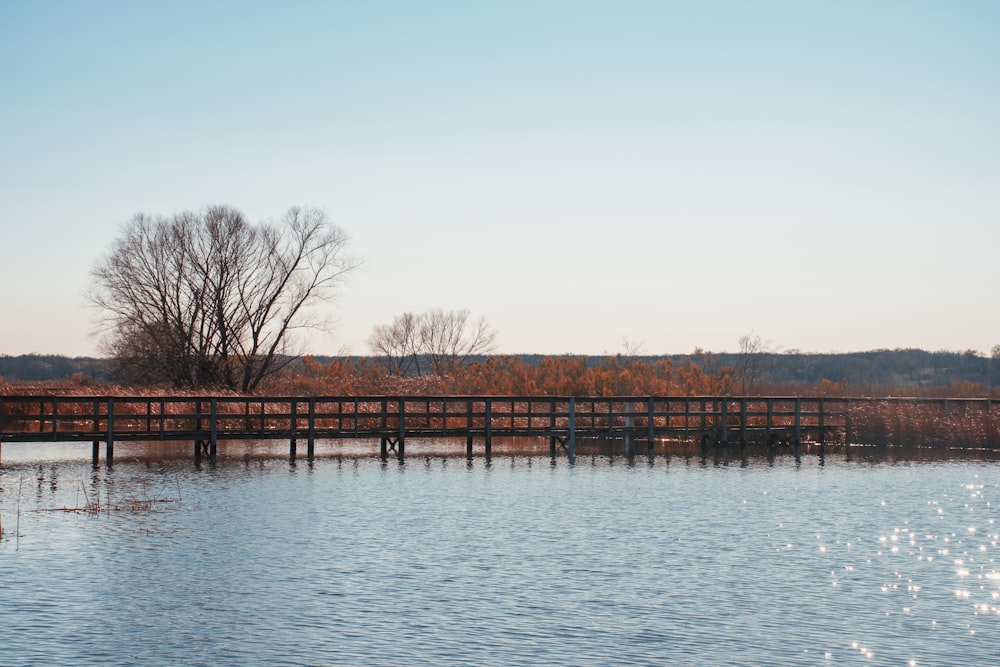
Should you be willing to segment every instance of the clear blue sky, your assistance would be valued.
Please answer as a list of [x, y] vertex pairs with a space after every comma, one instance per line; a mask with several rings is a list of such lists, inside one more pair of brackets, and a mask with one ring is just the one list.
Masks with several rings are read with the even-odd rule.
[[903, 347], [988, 351], [1000, 336], [1000, 2], [841, 1], [213, 2], [3, 0], [0, 17], [0, 353], [96, 354], [92, 313], [83, 300], [93, 266], [129, 218], [139, 211], [165, 215], [218, 203], [237, 207], [254, 219], [277, 218], [291, 205], [321, 206], [352, 238], [352, 250], [367, 262], [328, 309], [338, 326], [304, 342], [313, 353], [362, 352], [372, 327], [408, 310], [464, 308], [488, 316], [506, 353], [601, 353], [622, 351], [625, 338], [650, 353], [735, 350], [740, 336], [752, 331], [784, 350], [845, 351]]

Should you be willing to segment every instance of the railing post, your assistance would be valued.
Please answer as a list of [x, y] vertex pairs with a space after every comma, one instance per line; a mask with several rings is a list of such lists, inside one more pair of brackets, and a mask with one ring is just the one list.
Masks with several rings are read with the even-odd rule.
[[648, 457], [651, 463], [654, 458], [654, 439], [655, 435], [654, 412], [654, 400], [651, 395], [647, 400], [647, 437], [648, 435], [647, 452]]
[[747, 444], [747, 419], [747, 398], [743, 396], [740, 400], [740, 450], [741, 458], [745, 457]]
[[308, 422], [307, 459], [312, 460], [314, 456], [315, 430], [315, 397], [310, 397], [308, 404]]
[[487, 463], [491, 462], [492, 454], [492, 399], [487, 398], [485, 404], [485, 454]]
[[819, 414], [818, 418], [819, 436], [819, 445], [825, 445], [825, 404], [824, 400], [821, 396], [818, 400], [818, 410]]
[[113, 466], [114, 444], [114, 397], [109, 396], [107, 400], [107, 425], [106, 442], [106, 464], [109, 468]]
[[201, 402], [197, 400], [194, 404], [194, 458], [196, 462], [200, 461], [204, 441], [201, 436], [201, 422], [200, 418], [201, 408]]
[[633, 412], [634, 408], [631, 401], [626, 401], [625, 418], [625, 457], [630, 460], [634, 458], [634, 445], [631, 430], [634, 424]]
[[801, 442], [801, 398], [798, 396], [795, 400], [795, 445], [796, 453], [798, 453]]
[[721, 444], [724, 447], [728, 448], [728, 441], [729, 437], [728, 428], [728, 406], [729, 402], [728, 398], [721, 398]]
[[849, 397], [846, 401], [845, 416], [845, 450], [850, 447], [851, 441], [853, 437], [852, 428], [851, 411], [852, 405], [852, 401]]
[[466, 457], [469, 462], [473, 459], [473, 447], [474, 441], [472, 433], [473, 425], [473, 400], [467, 397], [466, 402], [465, 420], [466, 442]]
[[771, 437], [773, 425], [773, 398], [768, 398], [766, 403], [767, 407], [766, 428], [766, 434], [765, 439], [769, 446], [771, 445]]
[[289, 411], [290, 415], [290, 432], [289, 455], [292, 460], [296, 457], [297, 445], [297, 440], [296, 436], [297, 428], [297, 401], [291, 398]]
[[398, 412], [399, 416], [398, 429], [397, 454], [400, 461], [403, 461], [404, 457], [405, 437], [405, 402], [402, 397], [398, 397]]
[[568, 410], [568, 426], [569, 430], [568, 445], [568, 458], [571, 465], [575, 464], [575, 457], [576, 435], [575, 427], [576, 413], [576, 398], [570, 396]]
[[212, 463], [215, 463], [217, 454], [217, 398], [213, 396], [210, 402], [210, 458]]

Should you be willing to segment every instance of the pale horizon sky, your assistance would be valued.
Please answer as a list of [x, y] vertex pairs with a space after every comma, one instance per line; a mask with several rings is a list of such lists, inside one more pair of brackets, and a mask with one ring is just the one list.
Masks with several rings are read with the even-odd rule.
[[622, 353], [626, 339], [649, 355], [736, 350], [740, 336], [752, 332], [781, 350], [841, 352], [891, 348], [988, 352], [1000, 339], [1000, 3], [964, 1], [454, 2], [5, 1], [0, 5], [0, 354], [98, 355], [93, 313], [83, 300], [93, 266], [136, 212], [167, 215], [219, 203], [237, 207], [254, 220], [275, 219], [293, 205], [321, 207], [352, 238], [351, 251], [366, 261], [328, 308], [336, 327], [302, 341], [306, 352], [366, 354], [371, 328], [407, 311], [466, 308], [491, 320], [502, 354]]

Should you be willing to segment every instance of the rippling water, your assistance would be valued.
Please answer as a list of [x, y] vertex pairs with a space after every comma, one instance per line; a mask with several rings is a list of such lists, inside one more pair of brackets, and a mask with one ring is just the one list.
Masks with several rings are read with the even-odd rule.
[[[575, 467], [543, 457], [495, 457], [492, 463], [429, 456], [385, 464], [368, 457], [320, 458], [310, 463], [254, 454], [199, 466], [183, 458], [119, 461], [111, 472], [65, 456], [65, 449], [7, 444], [0, 465], [0, 616], [2, 665], [663, 665], [772, 664], [795, 665], [989, 665], [1000, 656], [1000, 575], [997, 516], [1000, 470], [995, 463], [952, 461], [909, 463], [848, 462], [837, 456], [750, 460], [746, 467], [678, 457], [629, 466], [619, 458], [580, 456]], [[99, 497], [106, 512], [74, 511]], [[163, 500], [147, 511], [136, 501]]]

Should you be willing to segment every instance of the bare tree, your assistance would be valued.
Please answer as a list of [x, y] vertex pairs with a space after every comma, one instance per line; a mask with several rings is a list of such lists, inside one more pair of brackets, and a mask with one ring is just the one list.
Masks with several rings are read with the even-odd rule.
[[426, 356], [432, 372], [439, 376], [443, 376], [465, 364], [472, 355], [488, 353], [495, 349], [496, 333], [490, 327], [485, 315], [474, 321], [470, 320], [470, 313], [467, 309], [444, 311], [440, 309], [430, 309], [422, 314], [420, 319], [419, 336], [421, 348]]
[[492, 352], [495, 348], [496, 333], [490, 326], [485, 315], [473, 321], [467, 309], [444, 311], [440, 309], [430, 309], [418, 314], [408, 313], [395, 317], [391, 324], [376, 326], [367, 341], [372, 351], [381, 355], [390, 370], [400, 375], [421, 374], [421, 361], [426, 363], [429, 371], [442, 377], [466, 364], [471, 356]]
[[389, 371], [399, 376], [420, 375], [420, 358], [421, 354], [418, 336], [418, 317], [412, 313], [407, 312], [399, 316], [396, 316], [391, 324], [376, 325], [367, 341], [371, 350], [382, 357]]
[[170, 383], [178, 387], [219, 386], [250, 392], [265, 378], [290, 363], [289, 336], [294, 329], [318, 324], [307, 317], [309, 307], [325, 299], [358, 262], [345, 254], [348, 238], [318, 209], [290, 208], [279, 224], [250, 224], [239, 210], [216, 205], [199, 214], [186, 212], [167, 218], [138, 214], [124, 228], [121, 236], [93, 270], [94, 283], [88, 299], [102, 312], [108, 349], [125, 377]]
[[623, 337], [624, 356], [628, 359], [633, 360], [645, 353], [644, 352], [645, 341], [636, 342], [631, 340], [627, 337]]
[[774, 346], [769, 341], [765, 341], [751, 331], [739, 339], [739, 354], [736, 371], [736, 378], [741, 395], [748, 396], [754, 393], [763, 375], [765, 359], [774, 352]]
[[997, 379], [997, 370], [1000, 369], [1000, 344], [995, 344], [991, 349], [991, 354], [989, 362], [989, 377], [988, 384], [992, 389]]

